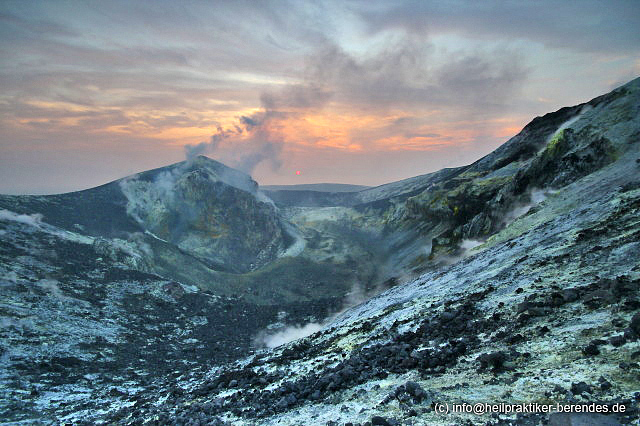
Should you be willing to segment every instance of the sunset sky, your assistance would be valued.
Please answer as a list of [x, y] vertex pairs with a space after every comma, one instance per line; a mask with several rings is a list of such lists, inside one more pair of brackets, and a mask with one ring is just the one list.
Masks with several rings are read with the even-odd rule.
[[376, 185], [474, 161], [506, 141], [536, 116], [588, 100], [640, 75], [640, 1], [313, 1], [1, 1], [0, 8], [0, 193], [55, 193], [92, 187], [136, 172], [184, 160], [187, 156], [201, 153], [250, 173], [261, 185], [330, 182]]

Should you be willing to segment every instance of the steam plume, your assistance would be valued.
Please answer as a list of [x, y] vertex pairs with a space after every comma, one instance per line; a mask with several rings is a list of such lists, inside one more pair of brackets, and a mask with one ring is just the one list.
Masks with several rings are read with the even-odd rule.
[[322, 329], [323, 325], [319, 323], [308, 323], [302, 326], [292, 326], [288, 327], [283, 330], [276, 333], [264, 336], [262, 340], [265, 345], [269, 348], [274, 348], [294, 340], [306, 337]]
[[258, 164], [267, 162], [275, 171], [282, 166], [283, 137], [278, 128], [277, 123], [284, 119], [290, 118], [310, 109], [322, 106], [330, 96], [328, 92], [313, 84], [293, 84], [278, 92], [266, 92], [261, 95], [261, 110], [251, 115], [239, 117], [236, 123], [231, 128], [223, 128], [219, 126], [208, 142], [185, 146], [186, 159], [189, 163], [198, 155], [209, 152], [233, 167], [250, 175]]

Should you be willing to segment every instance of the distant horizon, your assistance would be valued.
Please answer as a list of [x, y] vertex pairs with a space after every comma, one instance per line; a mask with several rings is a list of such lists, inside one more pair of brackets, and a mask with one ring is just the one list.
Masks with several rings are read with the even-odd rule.
[[86, 3], [79, 1], [8, 0], [0, 3], [0, 48], [4, 52], [0, 76], [0, 194], [54, 194], [91, 188], [126, 176], [204, 154], [248, 174], [266, 185], [289, 185], [334, 182], [357, 185], [376, 186], [451, 167], [468, 165], [505, 143], [536, 116], [585, 102], [640, 76], [640, 2], [624, 0], [583, 0], [579, 6], [551, 0], [521, 3], [460, 1], [453, 8], [448, 0], [431, 1], [279, 1], [250, 4], [223, 1], [214, 5], [187, 0], [179, 3], [160, 1]]
[[[469, 165], [483, 158], [521, 132], [524, 127], [536, 118], [558, 110], [554, 110], [532, 118], [517, 132], [502, 142], [491, 151], [467, 163], [454, 166], [437, 168], [428, 172], [420, 173], [395, 180], [372, 185], [362, 184], [356, 184], [348, 182], [331, 182], [327, 181], [313, 182], [294, 182], [283, 184], [262, 183], [249, 173], [247, 173], [253, 180], [257, 182], [260, 188], [269, 187], [289, 187], [302, 186], [325, 185], [359, 186], [367, 188], [374, 188], [385, 185], [419, 176], [430, 174], [444, 169], [462, 167]], [[20, 193], [0, 192], [0, 195], [58, 195], [68, 193], [83, 191], [114, 182], [141, 173], [152, 170], [172, 166], [184, 162], [190, 161], [190, 158], [184, 158], [177, 161], [143, 170], [138, 171], [87, 187], [62, 192]], [[221, 160], [216, 158], [210, 154], [206, 154], [198, 153], [197, 156], [201, 156], [225, 165], [225, 166], [239, 170]], [[639, 76], [611, 89], [611, 91], [623, 86], [639, 78]], [[577, 105], [585, 103], [598, 96], [605, 94], [605, 92], [592, 98], [576, 104]], [[295, 180], [301, 179], [302, 173], [295, 176]], [[573, 105], [566, 105], [558, 109], [566, 107], [575, 106]], [[327, 191], [318, 191], [322, 193]]]

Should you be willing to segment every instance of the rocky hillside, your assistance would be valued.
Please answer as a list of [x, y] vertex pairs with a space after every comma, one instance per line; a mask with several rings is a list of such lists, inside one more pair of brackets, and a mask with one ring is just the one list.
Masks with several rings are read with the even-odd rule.
[[[434, 185], [433, 191], [410, 196], [406, 202], [417, 207], [404, 220], [428, 219], [449, 208], [449, 225], [466, 237], [472, 227], [458, 224], [458, 216], [484, 217], [485, 226], [472, 235], [492, 235], [465, 258], [423, 274], [414, 281], [393, 288], [342, 314], [323, 330], [307, 338], [200, 375], [181, 376], [176, 389], [159, 393], [166, 399], [148, 398], [148, 402], [118, 410], [110, 420], [211, 421], [238, 424], [541, 424], [635, 424], [639, 416], [640, 382], [640, 79], [618, 90], [582, 106], [551, 114], [552, 124], [544, 125], [545, 117], [537, 119], [495, 153], [467, 168], [459, 169], [455, 178]], [[508, 414], [438, 413], [435, 407], [444, 404], [485, 403], [574, 405], [598, 403], [610, 410], [624, 406], [624, 414]], [[499, 209], [500, 202], [529, 192], [542, 191], [537, 200], [530, 195], [520, 200], [531, 205]], [[473, 195], [476, 187], [487, 188], [486, 201], [496, 212], [457, 195]], [[535, 129], [544, 133], [534, 137]]]
[[[2, 334], [0, 416], [10, 421], [208, 424], [510, 424], [574, 424], [581, 416], [450, 413], [438, 413], [436, 404], [475, 403], [601, 404], [626, 408], [614, 416], [588, 415], [592, 424], [629, 424], [638, 418], [640, 335], [640, 78], [590, 102], [539, 117], [494, 152], [472, 164], [355, 192], [260, 190], [249, 177], [204, 157], [140, 174], [87, 191], [51, 196], [0, 196], [0, 269]], [[256, 348], [293, 324], [297, 333], [324, 328], [311, 336], [268, 351]]]

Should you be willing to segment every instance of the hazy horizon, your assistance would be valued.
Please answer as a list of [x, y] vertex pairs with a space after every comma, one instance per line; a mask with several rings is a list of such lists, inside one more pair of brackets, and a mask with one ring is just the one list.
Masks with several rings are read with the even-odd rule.
[[181, 161], [190, 155], [202, 154], [249, 173], [260, 185], [287, 185], [329, 183], [375, 186], [451, 167], [469, 164], [499, 147], [535, 117], [592, 99], [640, 75], [640, 2], [586, 0], [577, 4], [548, 1], [525, 3], [442, 1], [431, 2], [337, 1], [305, 2], [267, 1], [256, 4], [228, 1], [211, 4], [195, 2], [149, 2], [7, 1], [0, 3], [0, 47], [3, 59], [0, 74], [0, 194], [59, 193], [94, 187], [139, 172]]

